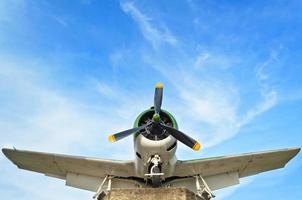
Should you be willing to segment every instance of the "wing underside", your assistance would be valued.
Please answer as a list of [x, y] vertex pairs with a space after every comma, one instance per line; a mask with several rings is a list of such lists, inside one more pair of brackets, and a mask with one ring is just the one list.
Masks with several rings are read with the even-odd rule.
[[[112, 175], [118, 177], [112, 182], [114, 188], [129, 188], [137, 186], [137, 182], [130, 179], [135, 177], [134, 165], [134, 161], [124, 161], [108, 160], [92, 158], [73, 156], [27, 151], [8, 149], [2, 149], [3, 152], [18, 168], [41, 173], [50, 176], [66, 180], [66, 185], [92, 191], [96, 191], [105, 176]], [[272, 151], [252, 153], [230, 156], [219, 157], [184, 161], [178, 161], [175, 167], [174, 179], [168, 183], [172, 186], [186, 187], [194, 191], [195, 185], [194, 175], [200, 175], [205, 179], [211, 190], [215, 190], [233, 185], [239, 184], [239, 178], [248, 176], [284, 167], [288, 161], [294, 157], [299, 152], [300, 148], [292, 148]]]
[[286, 149], [270, 151], [243, 154], [239, 155], [219, 157], [202, 159], [183, 161], [179, 161], [176, 165], [175, 170], [175, 177], [190, 177], [199, 174], [208, 182], [210, 188], [214, 190], [226, 187], [233, 185], [239, 184], [239, 178], [245, 177], [272, 170], [276, 169], [283, 168], [289, 160], [290, 160], [299, 152], [300, 148], [293, 148], [289, 149]]
[[29, 151], [18, 150], [12, 149], [2, 149], [3, 152], [9, 160], [11, 160], [18, 168], [36, 172], [44, 174], [48, 176], [59, 178], [66, 180], [66, 185], [88, 190], [92, 191], [96, 191], [97, 187], [107, 175], [112, 175], [122, 179], [115, 183], [119, 184], [129, 184], [126, 179], [122, 178], [135, 177], [134, 166], [134, 161], [125, 161], [109, 160], [92, 158], [75, 156], [64, 155]]

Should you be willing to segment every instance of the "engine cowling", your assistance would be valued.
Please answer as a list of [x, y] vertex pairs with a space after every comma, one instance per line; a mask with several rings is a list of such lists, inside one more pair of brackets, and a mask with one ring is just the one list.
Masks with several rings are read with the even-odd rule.
[[[135, 138], [140, 134], [149, 139], [155, 141], [162, 140], [168, 137], [170, 135], [169, 134], [166, 130], [155, 127], [153, 127], [157, 125], [155, 125], [147, 128], [138, 132], [134, 135]], [[149, 108], [151, 109], [146, 110], [139, 115], [136, 119], [134, 125], [134, 127], [138, 127], [147, 124], [151, 121], [153, 116], [155, 112], [153, 107]], [[172, 114], [165, 110], [161, 110], [160, 115], [160, 119], [162, 123], [173, 128], [178, 129], [178, 125], [175, 119]]]

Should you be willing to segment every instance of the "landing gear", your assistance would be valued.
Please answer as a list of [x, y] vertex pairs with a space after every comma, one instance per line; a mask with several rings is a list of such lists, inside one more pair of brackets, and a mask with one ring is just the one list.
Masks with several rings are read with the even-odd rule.
[[153, 176], [151, 176], [151, 179], [153, 187], [160, 187], [161, 183], [161, 175], [155, 175], [160, 173], [160, 170], [158, 166], [153, 166], [151, 169], [151, 174], [153, 174]]
[[[103, 200], [106, 196], [110, 194], [111, 190], [112, 176], [107, 175], [103, 180], [98, 189], [96, 193], [93, 197], [95, 199], [99, 200]], [[105, 185], [107, 182], [107, 188]]]
[[103, 200], [106, 196], [106, 194], [103, 190], [97, 197], [96, 199], [99, 200]]
[[164, 174], [165, 173], [161, 173], [161, 167], [160, 169], [161, 159], [159, 155], [155, 155], [151, 157], [150, 157], [148, 162], [149, 162], [151, 167], [149, 171], [149, 174], [145, 174], [145, 176], [151, 179], [152, 185], [154, 187], [160, 187], [161, 185], [161, 178]]
[[[202, 177], [201, 175], [197, 175], [196, 177], [195, 175], [196, 180], [196, 184], [197, 194], [204, 200], [210, 200], [210, 199], [215, 197], [215, 196], [210, 189], [205, 181]], [[202, 183], [202, 186], [199, 181], [200, 179]]]

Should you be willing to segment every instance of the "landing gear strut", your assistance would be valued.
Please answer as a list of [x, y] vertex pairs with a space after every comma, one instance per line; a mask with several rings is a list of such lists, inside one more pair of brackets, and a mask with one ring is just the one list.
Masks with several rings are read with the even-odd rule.
[[[106, 196], [110, 194], [111, 190], [112, 176], [107, 175], [103, 180], [98, 189], [96, 193], [93, 197], [95, 199], [99, 200], [103, 200]], [[106, 181], [107, 183], [107, 187], [105, 187]]]
[[160, 176], [162, 175], [155, 175], [160, 173], [160, 170], [158, 166], [152, 166], [151, 170], [151, 174], [153, 174], [151, 177], [151, 179], [153, 187], [159, 187], [161, 184], [161, 178]]
[[[197, 175], [196, 177], [195, 175], [196, 180], [196, 184], [197, 194], [204, 200], [209, 200], [214, 197], [215, 197], [215, 196], [210, 189], [205, 181], [201, 175]], [[199, 181], [200, 179], [202, 183], [202, 186]]]
[[155, 155], [151, 157], [150, 157], [148, 162], [149, 162], [151, 166], [149, 174], [145, 174], [145, 176], [150, 177], [152, 182], [152, 186], [155, 187], [160, 187], [161, 185], [161, 176], [165, 175], [163, 174], [165, 173], [161, 173], [160, 167], [161, 161], [161, 159], [159, 155]]

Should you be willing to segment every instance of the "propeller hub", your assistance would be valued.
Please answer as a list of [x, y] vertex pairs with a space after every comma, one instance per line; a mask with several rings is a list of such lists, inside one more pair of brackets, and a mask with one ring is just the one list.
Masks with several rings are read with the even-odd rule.
[[160, 115], [157, 113], [155, 113], [152, 118], [152, 121], [155, 122], [160, 122]]

